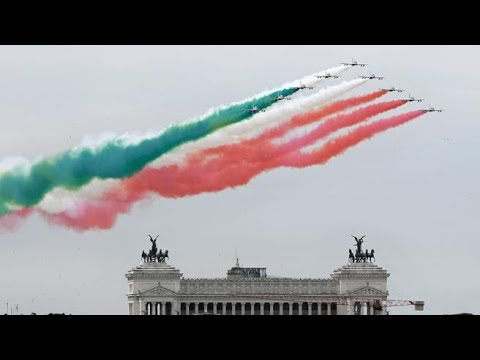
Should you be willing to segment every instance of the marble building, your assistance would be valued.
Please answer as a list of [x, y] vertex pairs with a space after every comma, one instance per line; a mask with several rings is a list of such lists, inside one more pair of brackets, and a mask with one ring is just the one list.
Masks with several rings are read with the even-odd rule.
[[180, 270], [167, 263], [165, 255], [161, 252], [156, 256], [156, 245], [154, 244], [148, 255], [143, 252], [144, 263], [127, 272], [126, 277], [128, 281], [128, 310], [130, 315], [313, 315], [378, 315], [386, 313], [385, 309], [377, 305], [388, 298], [387, 284], [388, 272], [371, 261], [373, 256], [363, 253], [360, 244], [355, 255], [350, 251], [351, 257], [348, 263], [332, 272], [329, 278], [304, 279], [269, 277], [265, 268], [249, 268], [241, 267], [238, 262], [229, 270], [225, 278], [184, 278]]

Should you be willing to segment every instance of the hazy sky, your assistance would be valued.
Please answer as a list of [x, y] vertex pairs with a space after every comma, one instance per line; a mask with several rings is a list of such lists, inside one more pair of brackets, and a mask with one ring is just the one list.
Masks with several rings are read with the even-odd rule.
[[[480, 239], [476, 239], [480, 208], [480, 164], [478, 160], [480, 141], [479, 82], [480, 46], [0, 46], [0, 157], [16, 155], [31, 158], [55, 154], [77, 145], [88, 135], [159, 130], [170, 124], [194, 118], [212, 107], [243, 99], [264, 90], [355, 58], [371, 65], [364, 69], [350, 69], [343, 77], [348, 80], [370, 72], [387, 77], [383, 82], [371, 81], [353, 93], [364, 93], [392, 84], [426, 100], [423, 104], [407, 104], [402, 111], [424, 108], [430, 104], [445, 109], [444, 113], [427, 114], [412, 122], [359, 145], [325, 165], [303, 169], [280, 169], [261, 175], [244, 187], [177, 200], [158, 198], [137, 204], [131, 213], [120, 217], [112, 230], [79, 233], [48, 224], [35, 215], [14, 232], [0, 232], [0, 313], [6, 312], [6, 303], [19, 305], [21, 313], [124, 314], [128, 313], [126, 271], [141, 263], [140, 252], [149, 248], [148, 234], [159, 234], [158, 247], [170, 251], [170, 263], [180, 269], [186, 277], [223, 277], [234, 262], [236, 248], [242, 265], [267, 267], [268, 275], [310, 278], [328, 278], [332, 271], [347, 263], [348, 249], [355, 245], [350, 235], [366, 235], [364, 246], [376, 249], [377, 264], [391, 272], [388, 285], [391, 299], [425, 300], [425, 314], [479, 312]], [[409, 307], [392, 309], [392, 314], [419, 314]], [[406, 97], [402, 94], [389, 94], [388, 99]], [[328, 85], [341, 81], [329, 80]]]

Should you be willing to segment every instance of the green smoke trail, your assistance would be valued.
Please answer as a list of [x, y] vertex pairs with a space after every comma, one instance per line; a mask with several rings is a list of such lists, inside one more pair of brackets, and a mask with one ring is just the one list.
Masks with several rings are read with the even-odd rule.
[[11, 212], [10, 205], [14, 204], [25, 207], [30, 207], [39, 203], [47, 193], [57, 187], [63, 187], [73, 191], [87, 184], [95, 178], [106, 179], [121, 179], [131, 176], [162, 155], [185, 143], [198, 140], [224, 127], [250, 118], [254, 114], [244, 111], [255, 106], [260, 110], [268, 108], [277, 101], [279, 96], [287, 97], [300, 89], [289, 88], [273, 92], [265, 96], [217, 110], [205, 117], [193, 122], [172, 126], [155, 138], [150, 138], [133, 145], [126, 145], [120, 140], [114, 140], [95, 149], [84, 149], [73, 151], [68, 151], [54, 157], [42, 160], [35, 164], [26, 172], [19, 169], [9, 171], [0, 176], [0, 217]]

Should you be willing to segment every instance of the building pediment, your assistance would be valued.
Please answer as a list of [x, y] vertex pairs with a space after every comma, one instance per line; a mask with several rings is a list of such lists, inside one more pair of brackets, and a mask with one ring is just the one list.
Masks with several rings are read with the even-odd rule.
[[176, 296], [179, 294], [177, 293], [159, 285], [151, 289], [140, 293], [139, 295], [144, 296], [158, 296], [163, 297]]
[[367, 285], [368, 286], [363, 286], [359, 288], [349, 291], [348, 294], [354, 296], [367, 296], [384, 297], [388, 296], [388, 292], [385, 292]]

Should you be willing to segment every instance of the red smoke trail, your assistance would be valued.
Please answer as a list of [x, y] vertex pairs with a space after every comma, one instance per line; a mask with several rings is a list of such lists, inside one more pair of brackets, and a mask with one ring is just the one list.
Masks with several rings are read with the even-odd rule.
[[34, 209], [32, 208], [24, 208], [22, 209], [11, 213], [7, 215], [0, 218], [0, 228], [3, 228], [10, 231], [13, 231], [19, 223], [19, 222], [28, 217], [32, 214]]
[[[281, 145], [275, 145], [270, 142], [271, 138], [265, 138], [263, 134], [254, 139], [235, 144], [225, 145], [209, 150], [202, 150], [191, 155], [183, 166], [173, 165], [160, 168], [148, 168], [138, 175], [123, 181], [121, 185], [105, 195], [103, 200], [110, 201], [131, 201], [130, 196], [135, 200], [149, 192], [153, 192], [166, 197], [175, 198], [193, 195], [204, 192], [213, 192], [220, 191], [228, 187], [233, 187], [243, 185], [260, 173], [279, 166], [274, 160], [289, 152], [302, 148], [342, 128], [354, 125], [362, 121], [405, 104], [405, 100], [394, 100], [364, 107], [350, 113], [336, 116], [325, 121], [312, 131]], [[276, 134], [285, 133], [296, 128], [297, 121], [293, 121], [279, 129], [274, 129]], [[212, 152], [217, 153], [217, 157], [208, 159]], [[218, 155], [218, 149], [223, 151]]]
[[[252, 176], [247, 168], [246, 159], [247, 154], [251, 154], [252, 162], [259, 156], [257, 149], [261, 151], [265, 160], [267, 150], [264, 146], [273, 138], [282, 136], [295, 127], [306, 125], [341, 111], [373, 101], [389, 92], [385, 90], [380, 90], [369, 94], [337, 101], [318, 110], [309, 113], [297, 115], [279, 126], [270, 129], [253, 139], [241, 142], [243, 153], [229, 145], [220, 146], [213, 148], [201, 150], [189, 156], [190, 175], [185, 170], [179, 180], [178, 166], [173, 165], [157, 169], [145, 168], [142, 173], [135, 176], [124, 186], [114, 189], [101, 199], [80, 201], [75, 209], [58, 214], [54, 214], [41, 210], [36, 210], [49, 222], [81, 230], [85, 230], [93, 228], [107, 229], [112, 227], [118, 214], [129, 212], [134, 203], [143, 199], [152, 191], [167, 196], [168, 192], [163, 193], [161, 189], [155, 190], [152, 184], [159, 183], [176, 183], [176, 193], [191, 195], [204, 191], [218, 191], [214, 184], [219, 175], [206, 173], [206, 167], [211, 171], [217, 170], [221, 165], [212, 163], [196, 168], [195, 163], [203, 164], [208, 157], [223, 155], [224, 152], [229, 151], [229, 161], [244, 163], [244, 169], [236, 165], [239, 177], [246, 179], [240, 182], [245, 184]], [[22, 215], [16, 217], [14, 213], [3, 222], [5, 227], [11, 228], [8, 224], [16, 218], [15, 223], [19, 221]], [[203, 185], [199, 187], [191, 186], [200, 178]], [[209, 180], [213, 184], [208, 187]], [[178, 197], [173, 194], [169, 197]], [[234, 180], [228, 182], [234, 184]]]
[[337, 137], [329, 141], [316, 151], [309, 153], [302, 153], [299, 151], [287, 155], [283, 160], [283, 165], [288, 167], [303, 168], [308, 166], [324, 164], [331, 159], [341, 154], [350, 148], [378, 134], [409, 122], [428, 112], [424, 110], [418, 110], [396, 116], [375, 122], [371, 124], [365, 125], [358, 128], [345, 135]]
[[189, 159], [184, 167], [177, 166], [158, 169], [150, 169], [140, 178], [131, 178], [122, 184], [122, 192], [132, 193], [152, 191], [165, 197], [173, 198], [189, 196], [204, 192], [217, 192], [229, 187], [234, 187], [246, 184], [254, 177], [261, 173], [283, 165], [282, 159], [284, 155], [293, 152], [313, 143], [329, 135], [342, 128], [354, 125], [386, 111], [396, 108], [407, 102], [403, 100], [396, 100], [368, 106], [347, 114], [339, 115], [325, 120], [313, 130], [302, 136], [293, 139], [284, 144], [274, 145], [270, 141], [254, 142], [246, 142], [223, 147], [222, 155], [206, 162], [200, 157], [195, 156]]
[[[293, 128], [307, 125], [318, 121], [336, 113], [350, 108], [368, 103], [377, 99], [388, 93], [388, 90], [381, 90], [365, 95], [336, 101], [332, 104], [323, 106], [321, 109], [304, 114], [301, 114], [294, 116], [288, 121], [276, 127], [267, 130], [255, 138], [250, 140], [246, 140], [242, 142], [244, 147], [248, 145], [251, 146], [258, 146], [266, 141], [283, 136]], [[229, 148], [232, 144], [224, 145], [202, 150], [191, 156], [195, 156], [199, 161], [211, 155], [219, 154], [223, 154], [224, 150]], [[239, 154], [238, 159], [243, 160], [243, 154]]]
[[[128, 212], [135, 201], [145, 198], [151, 192], [173, 198], [197, 194], [203, 192], [214, 192], [222, 190], [228, 187], [238, 186], [247, 183], [259, 173], [282, 165], [281, 161], [282, 155], [302, 148], [343, 127], [350, 126], [376, 115], [404, 104], [404, 100], [398, 100], [373, 105], [359, 109], [351, 113], [333, 117], [323, 122], [316, 129], [301, 137], [291, 140], [287, 144], [273, 145], [268, 140], [256, 143], [249, 140], [245, 142], [221, 147], [224, 151], [220, 156], [206, 162], [196, 154], [188, 159], [186, 164], [181, 167], [174, 165], [158, 168], [145, 168], [142, 173], [124, 181], [121, 185], [105, 195], [103, 199], [83, 202], [80, 207], [75, 209], [75, 213], [71, 214], [67, 212], [56, 215], [44, 214], [46, 218], [52, 222], [57, 223], [81, 230], [96, 228], [106, 229], [112, 226], [118, 214]], [[243, 161], [238, 159], [238, 152], [243, 153]], [[256, 147], [251, 145], [262, 145], [261, 151]], [[232, 158], [238, 161], [232, 164]], [[287, 131], [292, 130], [292, 126]]]
[[90, 200], [82, 202], [72, 211], [67, 211], [56, 214], [51, 214], [42, 210], [37, 209], [37, 212], [50, 223], [82, 231], [96, 228], [99, 229], [110, 229], [115, 223], [117, 217], [120, 214], [129, 212], [132, 206], [146, 196], [146, 193], [140, 198], [135, 199], [131, 197], [126, 201], [116, 201], [112, 200], [106, 201], [102, 200]]

